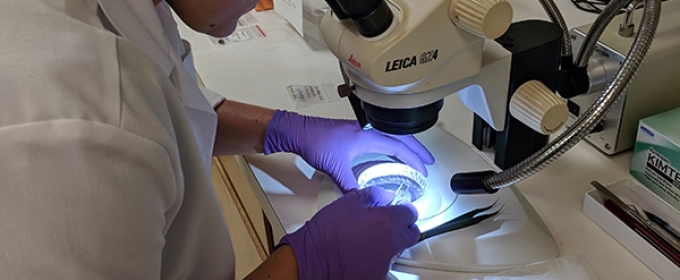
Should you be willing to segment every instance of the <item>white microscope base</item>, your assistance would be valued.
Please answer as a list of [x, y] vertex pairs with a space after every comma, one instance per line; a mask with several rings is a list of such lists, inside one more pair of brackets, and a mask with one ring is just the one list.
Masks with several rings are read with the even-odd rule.
[[[552, 236], [537, 213], [520, 192], [513, 187], [503, 189], [492, 195], [459, 195], [453, 205], [437, 216], [416, 222], [421, 230], [429, 229], [471, 210], [488, 206], [496, 202], [495, 206], [485, 213], [501, 209], [498, 214], [476, 225], [463, 229], [439, 235], [425, 240], [406, 250], [396, 262], [401, 264], [438, 270], [474, 272], [494, 272], [518, 266], [554, 258], [559, 255], [559, 249]], [[476, 150], [453, 136], [436, 127], [416, 136], [432, 153], [438, 165], [443, 166], [453, 173], [495, 169], [495, 166]], [[318, 195], [319, 209], [332, 201], [341, 194], [331, 180], [324, 180]], [[428, 177], [428, 188], [438, 188], [440, 192], [451, 192], [449, 184], [450, 174], [446, 174], [447, 178], [439, 178], [437, 184], [430, 184], [432, 178]], [[430, 172], [430, 176], [439, 174]]]

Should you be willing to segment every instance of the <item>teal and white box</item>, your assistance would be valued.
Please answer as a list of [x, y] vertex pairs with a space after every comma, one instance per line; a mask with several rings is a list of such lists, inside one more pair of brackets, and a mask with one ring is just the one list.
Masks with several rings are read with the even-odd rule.
[[636, 142], [630, 170], [630, 174], [657, 195], [675, 208], [680, 211], [680, 108], [678, 108], [643, 119], [639, 123]]

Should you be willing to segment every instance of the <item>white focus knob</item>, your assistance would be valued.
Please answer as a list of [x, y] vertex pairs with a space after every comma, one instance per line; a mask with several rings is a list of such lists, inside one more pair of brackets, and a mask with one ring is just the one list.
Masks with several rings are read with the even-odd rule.
[[450, 13], [455, 24], [460, 27], [474, 33], [481, 34], [488, 38], [493, 39], [497, 38], [506, 32], [512, 20], [513, 13], [511, 5], [505, 0], [452, 0], [450, 8]]
[[547, 135], [557, 132], [566, 122], [568, 118], [568, 109], [563, 100], [539, 81], [532, 80], [525, 83], [518, 88], [510, 99], [509, 109], [512, 116], [537, 132]]

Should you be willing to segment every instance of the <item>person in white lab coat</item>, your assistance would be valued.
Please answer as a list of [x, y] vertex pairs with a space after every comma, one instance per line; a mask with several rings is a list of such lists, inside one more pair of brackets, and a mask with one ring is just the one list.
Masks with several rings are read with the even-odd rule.
[[234, 261], [230, 240], [209, 177], [210, 156], [225, 154], [295, 152], [316, 168], [329, 174], [347, 194], [321, 211], [298, 231], [285, 237], [271, 256], [249, 276], [254, 279], [268, 277], [279, 279], [377, 279], [385, 276], [394, 256], [416, 242], [419, 232], [414, 223], [417, 215], [411, 205], [383, 206], [392, 200], [388, 194], [373, 188], [357, 191], [348, 166], [350, 158], [362, 152], [381, 152], [392, 155], [421, 170], [434, 159], [413, 137], [395, 137], [359, 129], [355, 122], [308, 117], [285, 111], [276, 111], [231, 101], [197, 85], [189, 44], [180, 38], [170, 8], [194, 30], [221, 37], [232, 32], [239, 17], [253, 8], [257, 0], [110, 0], [4, 0], [0, 14], [0, 221], [0, 276], [11, 279], [233, 279]]

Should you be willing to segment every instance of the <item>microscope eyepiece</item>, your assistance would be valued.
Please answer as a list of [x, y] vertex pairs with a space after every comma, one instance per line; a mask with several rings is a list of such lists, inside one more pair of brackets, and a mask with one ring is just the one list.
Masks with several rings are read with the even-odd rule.
[[337, 0], [326, 0], [327, 3], [338, 19], [346, 19], [349, 17], [348, 16], [340, 6]]
[[374, 37], [381, 34], [387, 30], [391, 24], [393, 19], [393, 14], [387, 3], [383, 0], [326, 0], [330, 7], [335, 13], [338, 18], [350, 18], [355, 24], [358, 30], [363, 36], [370, 37]]

